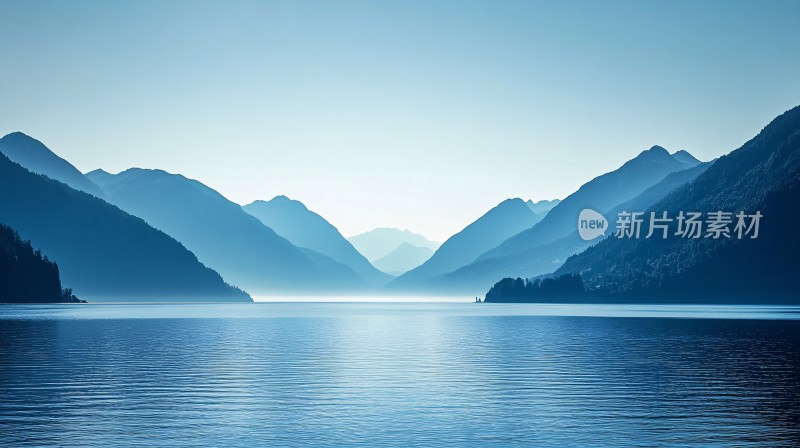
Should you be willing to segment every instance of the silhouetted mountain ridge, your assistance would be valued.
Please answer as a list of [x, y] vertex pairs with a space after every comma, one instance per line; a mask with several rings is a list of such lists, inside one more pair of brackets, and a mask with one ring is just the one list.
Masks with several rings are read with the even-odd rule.
[[[426, 290], [455, 294], [478, 295], [490, 288], [499, 278], [510, 277], [520, 277], [524, 278], [551, 273], [560, 267], [568, 257], [598, 243], [600, 240], [585, 241], [579, 237], [576, 229], [571, 234], [549, 243], [507, 256], [480, 260], [426, 282], [425, 286]], [[608, 234], [613, 233], [617, 212], [621, 210], [646, 210], [656, 202], [684, 183], [689, 182], [705, 170], [710, 163], [705, 163], [697, 166], [669, 174], [660, 182], [644, 191], [637, 197], [613, 208], [604, 214], [608, 220], [610, 226]]]
[[686, 164], [692, 166], [693, 166], [698, 164], [702, 162], [696, 158], [688, 152], [684, 150], [679, 150], [672, 154], [673, 158]]
[[[606, 214], [621, 203], [637, 201], [641, 204], [649, 204], [698, 173], [687, 171], [693, 168], [691, 160], [680, 161], [659, 145], [654, 147], [642, 152], [616, 170], [598, 177], [585, 184], [577, 191], [555, 205], [540, 222], [508, 238], [496, 247], [481, 254], [472, 262], [448, 272], [418, 281], [418, 287], [426, 291], [444, 294], [480, 294], [501, 278], [513, 276], [528, 277], [548, 273], [558, 268], [571, 255], [585, 249], [597, 241], [588, 242], [579, 238], [577, 232], [577, 222], [580, 211], [585, 208], [591, 208]], [[614, 217], [608, 216], [612, 223]]]
[[393, 251], [381, 258], [373, 262], [375, 266], [382, 271], [392, 275], [401, 275], [421, 265], [432, 256], [434, 252], [430, 248], [415, 246], [404, 242]]
[[393, 251], [403, 243], [407, 243], [419, 247], [427, 247], [435, 251], [441, 244], [431, 241], [423, 235], [412, 232], [408, 229], [403, 230], [395, 228], [377, 228], [370, 231], [366, 232], [347, 238], [356, 249], [370, 261], [372, 262], [385, 256]]
[[425, 283], [427, 279], [447, 273], [474, 262], [477, 257], [483, 253], [522, 231], [531, 227], [541, 220], [544, 216], [534, 213], [526, 202], [518, 198], [505, 200], [487, 212], [458, 233], [451, 237], [440, 246], [430, 259], [418, 267], [400, 276], [389, 285], [389, 289], [396, 289], [416, 288], [421, 282]]
[[0, 153], [34, 173], [41, 174], [64, 183], [75, 189], [97, 196], [102, 198], [102, 193], [99, 187], [86, 178], [81, 172], [68, 162], [51, 151], [41, 142], [21, 132], [13, 132], [0, 139]]
[[381, 286], [390, 281], [393, 277], [378, 270], [343, 237], [338, 230], [320, 215], [308, 209], [303, 203], [282, 195], [276, 197], [269, 201], [263, 201], [259, 200], [242, 207], [244, 211], [255, 217], [296, 246], [309, 249], [327, 256], [340, 263], [347, 265], [366, 283], [373, 286]]
[[515, 254], [551, 242], [568, 235], [574, 231], [578, 216], [581, 210], [588, 208], [602, 213], [617, 205], [634, 198], [650, 187], [661, 181], [668, 174], [688, 168], [695, 165], [686, 162], [686, 158], [677, 159], [661, 146], [653, 146], [625, 163], [618, 169], [597, 177], [583, 185], [575, 192], [563, 200], [556, 206], [536, 225], [510, 238], [495, 248], [481, 255], [477, 260], [483, 260]]
[[533, 212], [539, 215], [542, 215], [542, 217], [554, 207], [560, 203], [560, 199], [546, 200], [542, 200], [535, 202], [529, 199], [526, 203], [531, 210]]
[[[800, 251], [800, 236], [797, 231], [797, 223], [800, 218], [800, 106], [776, 118], [755, 137], [733, 152], [718, 159], [693, 181], [678, 188], [650, 208], [655, 212], [666, 211], [673, 219], [679, 212], [699, 211], [705, 214], [715, 211], [762, 213], [758, 238], [711, 238], [685, 239], [675, 235], [676, 223], [672, 223], [669, 238], [634, 239], [610, 237], [581, 253], [569, 258], [553, 275], [580, 274], [587, 289], [585, 301], [643, 301], [677, 303], [799, 303], [796, 281], [800, 266], [797, 255]], [[733, 234], [735, 221], [729, 227]]]
[[175, 237], [195, 253], [200, 260], [217, 270], [226, 278], [253, 293], [282, 293], [329, 292], [362, 288], [363, 284], [350, 268], [313, 251], [297, 247], [217, 192], [198, 181], [161, 170], [132, 168], [110, 177], [100, 173], [88, 175], [101, 186], [110, 201], [128, 212], [144, 219], [152, 225]]
[[16, 229], [49, 256], [58, 261], [63, 281], [75, 289], [78, 296], [95, 301], [124, 300], [142, 301], [199, 300], [230, 301], [249, 301], [247, 294], [226, 284], [217, 273], [201, 264], [194, 255], [172, 238], [102, 200], [45, 176], [32, 173], [0, 154], [0, 220]]

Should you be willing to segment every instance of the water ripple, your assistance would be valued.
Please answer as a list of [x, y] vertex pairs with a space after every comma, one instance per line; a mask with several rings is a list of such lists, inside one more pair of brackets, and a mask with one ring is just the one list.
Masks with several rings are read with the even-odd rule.
[[585, 308], [513, 307], [447, 304], [274, 304], [263, 305], [0, 307], [0, 446], [419, 446], [754, 446], [800, 446], [800, 325], [795, 310], [771, 308]]

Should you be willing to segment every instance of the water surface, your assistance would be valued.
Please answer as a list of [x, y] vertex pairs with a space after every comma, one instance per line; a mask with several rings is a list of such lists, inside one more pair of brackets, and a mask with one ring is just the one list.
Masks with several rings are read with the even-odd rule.
[[524, 446], [800, 446], [800, 309], [777, 307], [601, 306], [398, 303], [274, 303], [225, 305], [85, 305], [0, 307], [0, 446], [186, 446], [209, 445], [246, 446]]

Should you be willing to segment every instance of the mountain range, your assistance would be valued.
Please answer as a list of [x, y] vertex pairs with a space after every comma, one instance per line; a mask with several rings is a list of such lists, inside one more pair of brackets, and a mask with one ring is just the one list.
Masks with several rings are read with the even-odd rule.
[[58, 180], [77, 190], [91, 194], [98, 197], [102, 197], [102, 193], [99, 187], [89, 180], [76, 168], [68, 162], [55, 154], [39, 141], [21, 132], [13, 132], [0, 139], [0, 152], [10, 160], [24, 167], [31, 172], [44, 175], [52, 179]]
[[529, 198], [526, 202], [531, 211], [538, 215], [544, 216], [544, 215], [561, 202], [559, 199], [547, 200], [542, 200], [535, 202]]
[[685, 151], [671, 155], [664, 147], [654, 146], [625, 163], [619, 168], [589, 181], [554, 207], [540, 223], [508, 239], [498, 246], [482, 254], [477, 260], [483, 260], [511, 255], [551, 242], [568, 235], [574, 231], [579, 213], [584, 209], [592, 209], [602, 213], [617, 205], [632, 199], [662, 180], [668, 174], [695, 166], [700, 162]]
[[[800, 235], [797, 231], [800, 217], [800, 105], [777, 117], [756, 136], [739, 148], [720, 158], [692, 181], [676, 189], [648, 209], [658, 213], [665, 212], [674, 219], [669, 225], [670, 238], [607, 238], [595, 246], [567, 260], [553, 276], [579, 275], [590, 293], [589, 300], [598, 300], [719, 303], [753, 302], [766, 303], [798, 303], [796, 275], [800, 270]], [[678, 231], [676, 217], [681, 212], [700, 211], [707, 220], [709, 213], [720, 211], [732, 213], [729, 230], [734, 236], [717, 238], [702, 236], [698, 238], [683, 238], [674, 234]], [[735, 232], [739, 211], [749, 216], [761, 213], [757, 237], [754, 228], [741, 239]], [[744, 224], [753, 226], [752, 218]]]
[[[753, 302], [796, 303], [793, 279], [800, 266], [796, 256], [800, 246], [795, 224], [800, 216], [800, 106], [781, 115], [740, 148], [712, 162], [703, 163], [684, 150], [673, 153], [655, 145], [611, 172], [593, 179], [559, 202], [506, 199], [440, 245], [407, 230], [381, 228], [345, 239], [335, 226], [300, 202], [283, 196], [240, 206], [199, 181], [161, 170], [133, 168], [114, 174], [99, 169], [85, 175], [37, 140], [17, 131], [0, 139], [0, 282], [0, 299], [27, 297], [52, 302], [75, 298], [60, 287], [62, 282], [90, 301], [251, 301], [239, 287], [256, 294], [315, 294], [368, 292], [479, 295], [496, 282], [486, 297], [496, 302], [513, 295], [515, 301], [635, 301], [709, 303]], [[659, 211], [675, 217], [682, 211], [717, 211], [757, 213], [762, 219], [759, 238], [615, 238], [616, 215], [625, 211]], [[578, 233], [578, 215], [586, 208], [602, 214], [608, 222], [606, 236], [585, 242]]]
[[441, 245], [428, 239], [424, 236], [407, 230], [403, 230], [395, 228], [377, 228], [372, 230], [347, 238], [350, 243], [362, 254], [370, 261], [373, 262], [387, 255], [399, 247], [402, 243], [407, 243], [413, 246], [429, 248], [434, 251]]
[[[533, 226], [544, 218], [548, 211], [547, 206], [552, 202], [534, 204], [518, 198], [503, 201], [443, 243], [430, 258], [421, 265], [400, 276], [389, 285], [389, 289], [404, 289], [427, 282], [430, 278], [451, 272], [474, 261], [480, 255], [520, 232]], [[540, 213], [534, 213], [533, 208], [544, 210]]]
[[310, 249], [299, 248], [211, 188], [193, 179], [159, 170], [132, 168], [115, 175], [102, 171], [88, 172], [87, 177], [101, 187], [107, 199], [113, 204], [133, 215], [140, 217], [155, 227], [174, 237], [188, 248], [205, 264], [220, 272], [224, 278], [252, 293], [259, 294], [279, 293], [283, 294], [328, 291], [349, 291], [363, 288], [363, 283], [349, 267]]
[[[549, 243], [508, 256], [478, 261], [436, 279], [426, 286], [432, 290], [451, 291], [474, 295], [484, 291], [501, 277], [532, 277], [551, 273], [560, 267], [570, 256], [580, 252], [598, 243], [601, 239], [585, 241], [575, 229], [571, 234]], [[603, 213], [609, 224], [609, 228], [605, 235], [613, 234], [616, 228], [617, 213], [624, 210], [635, 211], [646, 210], [656, 202], [679, 187], [689, 182], [703, 172], [712, 162], [705, 162], [693, 167], [671, 173], [658, 183], [647, 189], [638, 196]], [[577, 228], [577, 220], [573, 229]]]
[[[549, 204], [553, 207], [534, 222], [477, 254], [471, 254], [472, 260], [448, 270], [444, 269], [434, 274], [415, 278], [410, 273], [400, 277], [388, 286], [400, 289], [438, 294], [475, 296], [482, 293], [500, 278], [516, 276], [529, 277], [554, 271], [571, 255], [583, 250], [596, 242], [588, 242], [579, 238], [576, 231], [578, 216], [585, 207], [608, 215], [609, 221], [614, 222], [611, 214], [616, 206], [631, 201], [647, 202], [660, 198], [684, 178], [690, 178], [693, 172], [688, 171], [698, 166], [700, 162], [685, 150], [671, 154], [660, 146], [654, 146], [611, 172], [600, 176], [587, 183], [563, 200]], [[688, 172], [669, 179], [670, 174], [686, 171]]]
[[[75, 189], [64, 183], [30, 171], [0, 154], [0, 222], [11, 227], [58, 264], [63, 282], [74, 288], [76, 294], [83, 299], [110, 301], [251, 301], [247, 294], [225, 283], [218, 273], [200, 263], [194, 255], [182, 245], [166, 234], [153, 228], [140, 218], [131, 215], [95, 196]], [[38, 158], [50, 157], [48, 153], [39, 153]]]
[[428, 247], [421, 247], [412, 245], [404, 242], [394, 250], [388, 254], [374, 261], [373, 264], [382, 271], [394, 275], [401, 275], [419, 266], [425, 262], [433, 255], [434, 251]]
[[258, 200], [242, 207], [244, 211], [258, 219], [265, 225], [298, 247], [313, 250], [349, 267], [367, 284], [374, 287], [382, 286], [394, 277], [377, 269], [343, 237], [336, 227], [332, 225], [320, 215], [310, 210], [301, 202], [290, 199], [285, 196], [278, 196], [268, 201]]

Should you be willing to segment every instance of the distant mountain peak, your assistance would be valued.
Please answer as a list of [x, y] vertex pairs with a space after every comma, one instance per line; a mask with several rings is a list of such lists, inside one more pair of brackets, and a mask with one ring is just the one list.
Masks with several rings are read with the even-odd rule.
[[34, 138], [20, 131], [15, 131], [10, 133], [5, 136], [7, 138], [26, 138], [30, 139], [35, 140]]
[[674, 165], [676, 161], [687, 167], [695, 166], [701, 162], [685, 151], [678, 151], [671, 155], [663, 146], [653, 145], [650, 149], [643, 151], [634, 158], [626, 162], [621, 168], [622, 169], [634, 167], [638, 167], [644, 164]]
[[509, 198], [502, 201], [492, 208], [490, 211], [495, 211], [513, 209], [517, 209], [521, 208], [523, 209], [530, 210], [529, 206], [522, 198], [517, 197], [515, 198]]
[[114, 175], [102, 169], [95, 169], [95, 170], [85, 173], [84, 176], [91, 181], [97, 184], [105, 183], [114, 178]]
[[415, 248], [420, 249], [418, 248], [423, 248], [425, 247], [415, 245], [408, 242], [402, 242], [398, 247], [398, 249], [402, 248], [404, 249]]
[[649, 149], [641, 153], [635, 158], [630, 161], [631, 162], [646, 160], [667, 160], [671, 158], [687, 165], [694, 166], [703, 163], [685, 150], [679, 150], [671, 154], [664, 148], [658, 145], [654, 145]]
[[532, 227], [539, 222], [546, 213], [538, 214], [531, 209], [529, 204], [519, 198], [511, 198], [503, 201], [488, 211], [444, 242], [430, 258], [419, 266], [404, 274], [393, 282], [390, 287], [402, 289], [409, 287], [413, 288], [429, 279], [455, 270], [472, 262], [480, 255], [500, 244], [508, 238]]
[[686, 163], [691, 165], [695, 165], [703, 163], [695, 157], [686, 150], [680, 150], [673, 153], [672, 157], [681, 162]]
[[346, 240], [335, 227], [320, 215], [308, 209], [302, 202], [291, 199], [284, 195], [279, 195], [268, 201], [260, 200], [255, 201], [242, 207], [244, 211], [258, 219], [262, 223], [273, 230], [296, 246], [315, 251], [349, 267], [367, 284], [374, 286], [381, 286], [390, 280], [391, 276], [379, 271]]
[[40, 141], [20, 131], [15, 131], [4, 136], [0, 141], [15, 144], [24, 143], [26, 146], [20, 146], [14, 149], [22, 152], [43, 151], [50, 152], [48, 148]]
[[245, 209], [252, 207], [265, 207], [268, 209], [274, 209], [291, 207], [296, 209], [299, 211], [309, 211], [305, 204], [300, 201], [292, 199], [284, 195], [278, 195], [267, 201], [263, 200], [256, 200], [244, 206]]
[[417, 246], [407, 242], [402, 242], [396, 249], [383, 257], [374, 261], [375, 267], [388, 274], [393, 275], [400, 275], [419, 266], [427, 260], [433, 255], [434, 251], [427, 247]]
[[[196, 179], [192, 179], [178, 173], [173, 173], [162, 169], [131, 167], [113, 176], [120, 180], [127, 179], [135, 179], [139, 182], [166, 183], [177, 185], [193, 185], [216, 195], [222, 196], [217, 192]], [[114, 188], [106, 185], [101, 185], [104, 190], [108, 188]], [[96, 182], [100, 183], [99, 179], [95, 178]]]
[[[363, 234], [374, 232], [394, 232], [412, 236], [423, 236], [412, 231], [408, 229], [403, 229], [395, 227], [378, 227], [372, 230], [362, 233]], [[357, 234], [353, 237], [358, 236]]]
[[312, 249], [297, 246], [212, 188], [197, 180], [160, 170], [131, 168], [101, 183], [112, 203], [173, 236], [198, 256], [199, 260], [219, 271], [230, 281], [256, 292], [315, 290], [323, 291], [327, 288], [361, 288], [363, 283], [350, 268]]
[[500, 207], [512, 205], [518, 206], [519, 205], [524, 205], [525, 201], [518, 197], [514, 197], [516, 198], [510, 198], [506, 199], [499, 203], [496, 207]]
[[492, 213], [501, 213], [508, 212], [514, 210], [523, 210], [526, 212], [533, 212], [530, 207], [525, 201], [520, 198], [510, 198], [504, 200], [490, 210], [487, 214]]
[[143, 168], [137, 167], [133, 167], [125, 170], [118, 174], [126, 174], [124, 173], [133, 174], [139, 173], [163, 176], [167, 175], [171, 176], [175, 175], [176, 176], [180, 176], [180, 175], [167, 172], [167, 171], [160, 169]]
[[672, 157], [668, 151], [664, 148], [658, 145], [654, 145], [650, 149], [643, 151], [633, 159], [628, 162], [636, 162], [646, 160], [654, 160], [669, 159]]
[[285, 205], [293, 206], [307, 210], [307, 208], [304, 203], [298, 200], [292, 199], [284, 195], [279, 195], [274, 197], [274, 198], [267, 202], [268, 204]]
[[663, 179], [670, 173], [686, 169], [694, 166], [674, 157], [663, 147], [657, 145], [640, 153], [634, 158], [629, 160], [617, 169], [601, 175], [584, 184], [575, 192], [568, 196], [556, 206], [536, 225], [509, 238], [498, 246], [479, 256], [475, 262], [482, 262], [491, 258], [510, 257], [538, 247], [554, 242], [560, 238], [568, 236], [574, 228], [575, 218], [582, 209], [589, 207], [593, 209], [606, 211], [617, 205], [633, 199]]
[[535, 202], [529, 198], [525, 203], [531, 211], [537, 214], [547, 213], [553, 208], [561, 202], [559, 199], [545, 200], [540, 200]]
[[13, 132], [0, 139], [0, 150], [7, 158], [34, 173], [44, 175], [50, 178], [66, 184], [71, 187], [98, 197], [103, 196], [100, 188], [88, 179], [75, 167], [52, 151], [40, 141], [21, 132]]
[[387, 227], [381, 227], [347, 238], [359, 252], [363, 254], [367, 259], [374, 262], [395, 250], [401, 243], [406, 242], [418, 247], [426, 247], [432, 250], [436, 250], [440, 245], [440, 243], [434, 242], [422, 235], [413, 232], [407, 229], [403, 229]]

